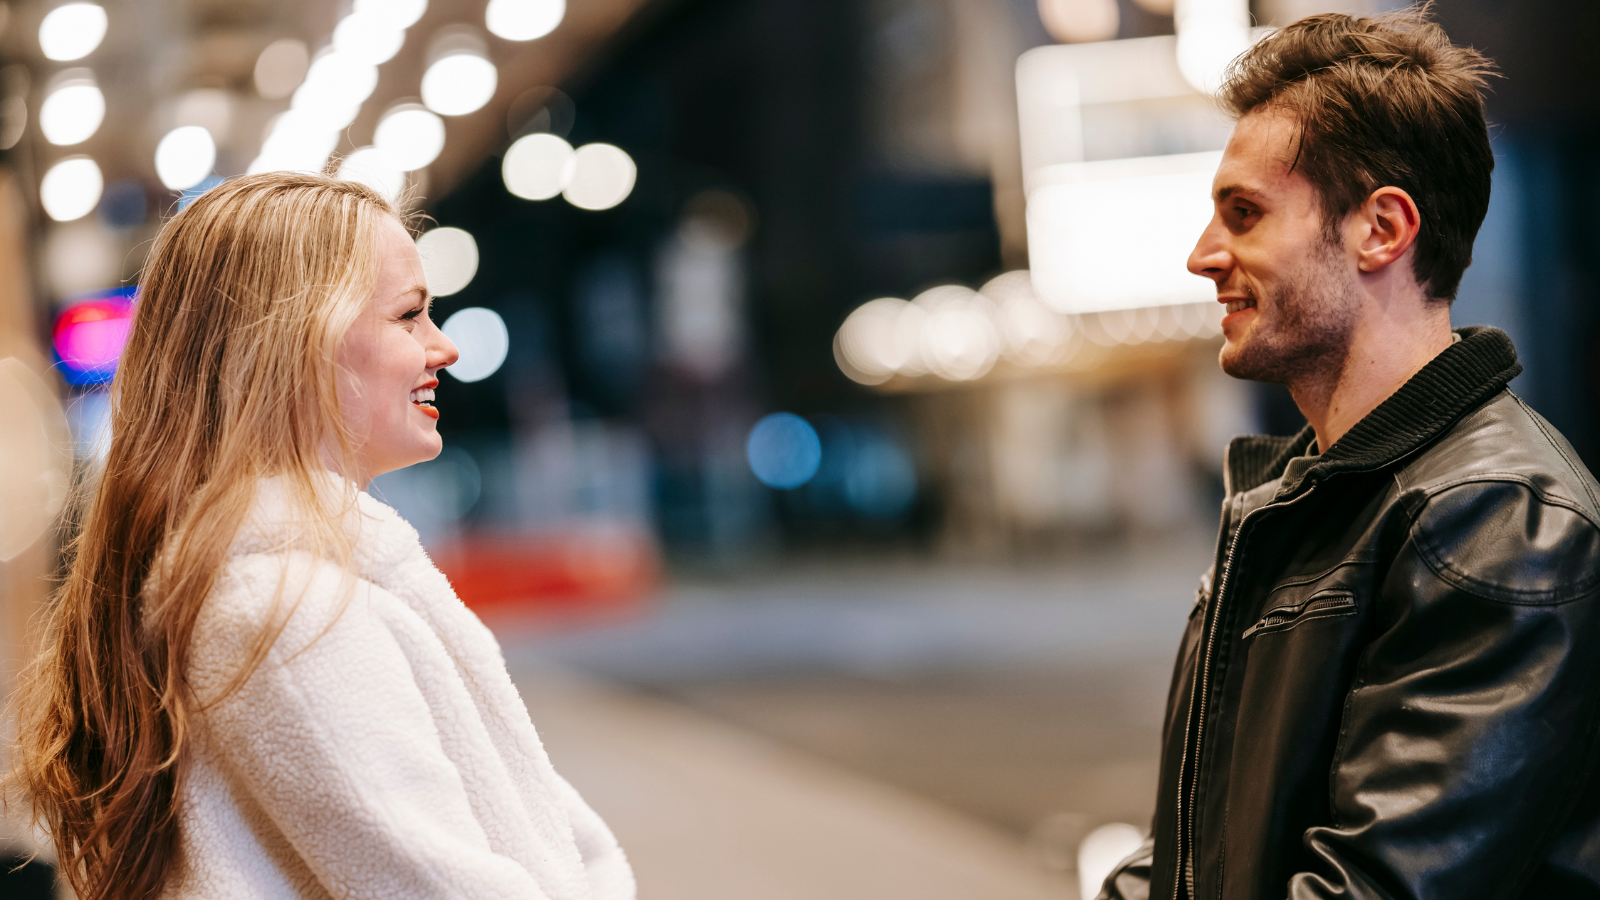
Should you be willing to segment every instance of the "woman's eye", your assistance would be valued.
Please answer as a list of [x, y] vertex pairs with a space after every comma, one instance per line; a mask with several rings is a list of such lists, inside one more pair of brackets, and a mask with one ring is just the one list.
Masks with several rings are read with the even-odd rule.
[[403, 320], [412, 321], [422, 314], [423, 309], [417, 308], [404, 313], [401, 317]]

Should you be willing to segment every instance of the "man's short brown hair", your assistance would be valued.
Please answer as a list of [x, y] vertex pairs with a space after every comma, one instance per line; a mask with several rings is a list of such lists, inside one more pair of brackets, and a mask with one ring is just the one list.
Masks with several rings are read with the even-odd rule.
[[1477, 50], [1453, 45], [1441, 27], [1428, 20], [1426, 6], [1382, 17], [1357, 18], [1339, 14], [1310, 15], [1268, 36], [1232, 63], [1220, 97], [1236, 117], [1267, 107], [1291, 112], [1301, 128], [1294, 166], [1318, 189], [1330, 229], [1382, 186], [1404, 189], [1419, 206], [1421, 221], [1414, 260], [1416, 281], [1434, 298], [1453, 301], [1489, 202], [1493, 162], [1481, 96], [1493, 64]]

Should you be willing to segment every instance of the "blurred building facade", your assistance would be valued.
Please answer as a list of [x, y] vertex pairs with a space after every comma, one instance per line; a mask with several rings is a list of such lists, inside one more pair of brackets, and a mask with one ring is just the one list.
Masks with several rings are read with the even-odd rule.
[[[439, 303], [440, 321], [463, 309], [491, 309], [503, 325], [504, 364], [473, 381], [447, 379], [441, 393], [450, 453], [378, 485], [440, 546], [485, 534], [632, 534], [691, 564], [754, 564], [787, 547], [997, 554], [1206, 523], [1213, 507], [1221, 448], [1231, 433], [1299, 425], [1281, 389], [1232, 383], [1214, 370], [1215, 310], [1177, 261], [1194, 208], [1229, 125], [1210, 103], [1183, 34], [1219, 22], [1243, 35], [1314, 11], [1383, 12], [1389, 0], [1257, 0], [1253, 5], [1152, 0], [671, 0], [575, 2], [546, 38], [486, 33], [477, 3], [384, 4], [396, 42], [328, 141], [333, 164], [382, 151], [385, 123], [438, 121], [443, 136], [427, 162], [386, 172], [409, 207], [472, 236], [477, 269]], [[197, 2], [134, 7], [110, 3], [104, 39], [76, 60], [41, 44], [48, 5], [14, 4], [0, 39], [0, 144], [25, 206], [36, 339], [54, 347], [81, 455], [92, 455], [116, 346], [96, 344], [125, 314], [144, 249], [162, 219], [216, 179], [274, 163], [313, 108], [304, 95], [332, 56], [378, 59], [348, 35], [380, 6]], [[1456, 309], [1457, 322], [1499, 324], [1517, 339], [1528, 371], [1516, 384], [1593, 462], [1598, 452], [1592, 138], [1597, 102], [1586, 55], [1572, 41], [1596, 16], [1584, 3], [1555, 0], [1508, 9], [1475, 0], [1453, 0], [1435, 8], [1450, 33], [1501, 60], [1506, 76], [1489, 99], [1498, 164], [1493, 207]], [[621, 147], [631, 180], [609, 204], [530, 199], [508, 189], [508, 146], [541, 134], [568, 148]], [[750, 461], [752, 426], [776, 410], [806, 418], [821, 455], [798, 485], [764, 485]], [[471, 111], [422, 96], [438, 62], [455, 54], [486, 60], [496, 79]], [[75, 159], [94, 162], [98, 187], [75, 217], [56, 210], [45, 176]], [[183, 128], [212, 153], [188, 188], [158, 151]], [[64, 99], [94, 95], [103, 107], [76, 142], [62, 136]], [[1109, 217], [1077, 214], [1111, 189], [1146, 193]]]

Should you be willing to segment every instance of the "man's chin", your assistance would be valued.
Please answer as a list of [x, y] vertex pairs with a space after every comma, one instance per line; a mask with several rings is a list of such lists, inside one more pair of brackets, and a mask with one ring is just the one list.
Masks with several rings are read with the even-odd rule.
[[1227, 339], [1219, 354], [1219, 366], [1228, 375], [1242, 380], [1265, 381], [1280, 381], [1274, 366], [1264, 365], [1259, 353], [1253, 353], [1248, 343], [1243, 340]]

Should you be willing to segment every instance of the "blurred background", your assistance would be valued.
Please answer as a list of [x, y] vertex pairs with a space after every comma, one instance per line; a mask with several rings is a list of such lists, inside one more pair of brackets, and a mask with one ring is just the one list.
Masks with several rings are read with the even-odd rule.
[[[1235, 433], [1296, 431], [1304, 424], [1284, 391], [1222, 376], [1211, 284], [1184, 271], [1184, 259], [1210, 213], [1208, 186], [1231, 124], [1209, 98], [1224, 64], [1267, 29], [1315, 12], [1382, 13], [1387, 0], [347, 0], [15, 0], [0, 4], [0, 382], [10, 402], [0, 421], [0, 622], [5, 680], [27, 654], [27, 623], [46, 602], [62, 535], [52, 526], [70, 482], [104, 451], [106, 401], [150, 240], [166, 218], [225, 177], [276, 169], [325, 170], [375, 185], [415, 218], [437, 319], [463, 352], [437, 392], [446, 449], [437, 460], [379, 478], [372, 490], [411, 520], [464, 599], [494, 627], [555, 761], [613, 825], [635, 862], [644, 898], [1076, 897], [1137, 842], [1152, 810], [1160, 717], [1175, 643], [1212, 546], [1223, 446]], [[1485, 50], [1504, 70], [1488, 101], [1497, 160], [1493, 201], [1452, 317], [1509, 331], [1526, 367], [1513, 386], [1569, 437], [1592, 469], [1600, 460], [1600, 66], [1588, 46], [1600, 31], [1600, 8], [1585, 0], [1439, 0], [1434, 11], [1455, 40]], [[49, 853], [0, 879], [4, 896], [49, 896]], [[15, 817], [4, 836], [15, 861], [40, 844]]]

